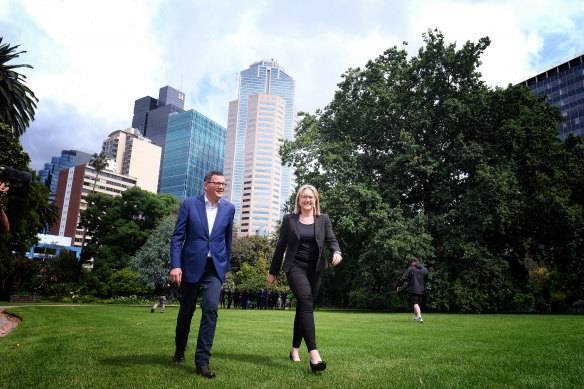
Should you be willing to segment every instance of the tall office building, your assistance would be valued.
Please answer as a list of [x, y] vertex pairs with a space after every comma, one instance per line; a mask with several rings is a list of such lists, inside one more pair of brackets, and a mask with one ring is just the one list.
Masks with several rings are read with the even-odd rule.
[[45, 164], [43, 169], [38, 172], [42, 183], [49, 187], [50, 191], [50, 198], [53, 199], [57, 190], [57, 185], [59, 177], [59, 172], [63, 169], [88, 163], [92, 159], [92, 155], [78, 150], [62, 150], [61, 156], [53, 156], [50, 162]]
[[102, 151], [106, 154], [108, 158], [114, 161], [114, 169], [116, 173], [127, 176], [135, 177], [137, 181], [136, 185], [145, 190], [155, 193], [157, 194], [159, 170], [161, 155], [161, 147], [153, 143], [153, 141], [145, 137], [141, 136], [138, 130], [130, 127], [129, 129], [114, 131], [103, 141]]
[[[79, 228], [79, 212], [87, 208], [86, 195], [92, 193], [95, 183], [95, 192], [113, 196], [121, 195], [122, 192], [136, 185], [136, 179], [128, 177], [109, 171], [103, 171], [98, 174], [93, 168], [85, 164], [69, 168], [60, 170], [56, 194], [55, 205], [61, 209], [61, 213], [59, 222], [51, 227], [50, 234], [53, 235], [69, 237], [73, 239], [72, 245], [76, 247], [81, 247], [83, 239], [83, 229]], [[85, 236], [86, 243], [91, 237]]]
[[561, 64], [553, 67], [521, 83], [530, 88], [533, 94], [537, 96], [546, 95], [551, 103], [560, 107], [562, 115], [567, 119], [559, 123], [558, 127], [559, 133], [559, 137], [563, 140], [571, 133], [584, 136], [584, 55], [579, 56]]
[[223, 171], [226, 129], [193, 109], [182, 113], [176, 113], [169, 116], [160, 189], [160, 193], [168, 193], [174, 195], [180, 202], [187, 197], [199, 195], [204, 192], [203, 183], [205, 174], [211, 170]]
[[[185, 97], [184, 93], [169, 86], [165, 86], [159, 90], [159, 98], [155, 99], [149, 96], [144, 97], [135, 101], [132, 128], [136, 129], [144, 136], [152, 140], [154, 143], [162, 148], [159, 173], [161, 172], [164, 155], [168, 119], [171, 114], [184, 112], [184, 103]], [[159, 176], [159, 186], [160, 184], [160, 174]]]
[[229, 107], [225, 153], [225, 162], [224, 173], [228, 185], [224, 196], [236, 206], [236, 221], [239, 225], [239, 233], [243, 235], [264, 234], [274, 231], [280, 217], [285, 203], [295, 185], [292, 169], [287, 166], [282, 166], [278, 151], [282, 139], [289, 139], [293, 137], [296, 114], [294, 103], [294, 81], [275, 60], [262, 60], [251, 64], [249, 68], [240, 72], [238, 99], [230, 102]]

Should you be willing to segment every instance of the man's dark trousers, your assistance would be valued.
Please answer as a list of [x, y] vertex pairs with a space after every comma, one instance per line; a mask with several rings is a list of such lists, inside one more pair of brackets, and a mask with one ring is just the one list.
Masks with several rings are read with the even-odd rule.
[[202, 315], [198, 334], [197, 345], [195, 353], [195, 362], [196, 366], [208, 366], [211, 354], [211, 350], [214, 338], [218, 314], [218, 307], [222, 284], [221, 280], [217, 274], [212, 259], [209, 258], [202, 276], [200, 280], [196, 283], [181, 282], [180, 289], [181, 296], [179, 313], [177, 319], [175, 342], [177, 352], [184, 351], [186, 347], [190, 330], [191, 321], [196, 307], [196, 303], [199, 292], [201, 292], [201, 304]]

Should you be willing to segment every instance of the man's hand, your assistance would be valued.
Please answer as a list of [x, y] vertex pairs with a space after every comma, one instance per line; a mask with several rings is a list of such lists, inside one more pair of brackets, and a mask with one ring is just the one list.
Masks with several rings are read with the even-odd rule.
[[175, 282], [176, 284], [180, 285], [182, 278], [182, 269], [180, 268], [175, 268], [170, 271], [170, 275], [171, 281]]

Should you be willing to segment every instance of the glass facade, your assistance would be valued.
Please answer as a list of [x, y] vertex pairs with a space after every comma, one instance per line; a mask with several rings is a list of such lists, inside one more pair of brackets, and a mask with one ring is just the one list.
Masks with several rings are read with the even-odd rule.
[[183, 92], [169, 86], [160, 88], [158, 101], [149, 96], [136, 100], [134, 106], [134, 114], [132, 122], [132, 128], [138, 129], [142, 135], [148, 138], [163, 149], [160, 163], [158, 192], [160, 192], [160, 180], [162, 176], [162, 171], [168, 122], [169, 116], [174, 113], [180, 113], [184, 112], [184, 104], [185, 96]]
[[558, 124], [559, 136], [563, 141], [569, 133], [584, 136], [584, 54], [571, 60], [544, 72], [521, 83], [530, 88], [533, 94], [537, 96], [546, 95], [551, 104], [559, 106], [563, 115], [566, 119]]
[[188, 197], [204, 194], [203, 180], [206, 173], [211, 170], [223, 171], [226, 129], [193, 109], [182, 113], [171, 114], [168, 119], [168, 128], [166, 136], [162, 174], [159, 193], [170, 193], [180, 201]]
[[[273, 139], [263, 138], [264, 144], [259, 141], [260, 134], [269, 138], [288, 139], [293, 137], [295, 124], [294, 95], [295, 82], [275, 60], [262, 60], [252, 64], [249, 68], [240, 72], [238, 100], [230, 102], [227, 131], [225, 174], [229, 187], [226, 191], [226, 197], [235, 204], [236, 212], [235, 219], [240, 226], [239, 233], [250, 234], [270, 232], [272, 220], [261, 215], [256, 211], [269, 212], [275, 206], [278, 210], [277, 219], [280, 215], [294, 185], [294, 177], [290, 167], [274, 164], [275, 159], [279, 162], [278, 150], [280, 143]], [[259, 179], [257, 169], [267, 170], [271, 187], [265, 186], [266, 192], [259, 192]], [[266, 96], [278, 97], [278, 101], [270, 101]], [[255, 223], [253, 217], [254, 213], [258, 215]], [[262, 100], [257, 98], [263, 94]]]
[[50, 188], [50, 199], [54, 200], [57, 188], [59, 173], [62, 169], [66, 169], [75, 166], [86, 164], [92, 159], [92, 155], [78, 150], [62, 150], [61, 156], [53, 156], [50, 162], [45, 164], [43, 169], [38, 172], [41, 182]]
[[139, 130], [141, 134], [144, 134], [147, 126], [148, 120], [148, 113], [153, 110], [157, 108], [158, 101], [150, 96], [147, 96], [142, 98], [135, 101], [134, 108], [132, 124], [132, 128], [135, 128]]

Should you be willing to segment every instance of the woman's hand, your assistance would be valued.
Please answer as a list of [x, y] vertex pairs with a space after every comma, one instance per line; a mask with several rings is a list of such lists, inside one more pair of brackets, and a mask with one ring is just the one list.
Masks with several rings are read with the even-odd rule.
[[333, 258], [332, 262], [333, 266], [337, 266], [342, 260], [342, 256], [338, 253], [334, 253], [336, 254], [333, 254]]
[[268, 274], [267, 278], [268, 286], [271, 287], [272, 287], [276, 278], [277, 277], [271, 274]]

